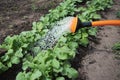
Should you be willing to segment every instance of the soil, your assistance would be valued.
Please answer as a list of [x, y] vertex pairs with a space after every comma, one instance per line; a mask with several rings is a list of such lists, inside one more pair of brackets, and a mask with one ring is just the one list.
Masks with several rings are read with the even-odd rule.
[[[108, 26], [104, 27], [100, 27], [98, 33], [97, 37], [90, 37], [91, 42], [88, 48], [87, 48], [80, 46], [78, 50], [78, 53], [72, 63], [74, 63], [73, 66], [74, 67], [79, 70], [79, 78], [76, 80], [120, 80], [120, 60], [115, 59], [115, 55], [111, 48], [112, 48], [113, 44], [119, 41], [120, 41], [120, 27]], [[62, 0], [3, 0], [1, 1], [0, 2], [0, 44], [2, 43], [5, 37], [9, 35], [11, 36], [15, 34], [18, 34], [23, 31], [30, 30], [32, 26], [32, 22], [34, 21], [38, 21], [40, 17], [45, 15], [48, 11], [49, 10], [56, 7]], [[17, 65], [15, 65], [7, 71], [0, 75], [0, 80], [15, 80], [15, 77], [17, 74], [21, 69], [21, 64]], [[115, 3], [112, 8], [107, 10], [108, 11], [100, 12], [103, 18], [101, 19], [119, 19], [116, 17], [116, 13], [119, 9], [120, 5], [120, 0], [115, 1]], [[0, 50], [0, 54], [5, 52], [4, 51], [4, 50]]]
[[4, 38], [8, 35], [12, 36], [14, 34], [18, 34], [23, 31], [30, 30], [32, 26], [32, 22], [34, 21], [38, 21], [40, 17], [40, 16], [44, 16], [47, 12], [48, 14], [48, 10], [49, 10], [56, 7], [62, 0], [1, 0], [0, 3], [0, 45], [3, 42]]
[[[48, 13], [48, 12], [50, 9], [54, 9], [59, 3], [63, 1], [64, 0], [1, 0], [0, 3], [0, 44], [4, 41], [5, 37], [10, 36], [17, 34], [18, 34], [23, 31], [27, 31], [32, 29], [32, 23], [33, 21], [37, 21], [39, 20], [41, 16], [43, 16]], [[5, 72], [1, 74], [0, 75], [0, 80], [15, 80], [15, 77], [20, 70], [21, 72], [21, 66], [23, 65], [19, 64], [17, 65], [12, 65], [14, 66]], [[0, 57], [3, 53], [4, 56], [5, 50], [1, 49], [0, 49]]]
[[[99, 42], [99, 44], [96, 44], [92, 42], [91, 43], [92, 48], [90, 48], [87, 52], [87, 54], [83, 57], [82, 58], [81, 62], [80, 60], [81, 67], [78, 68], [80, 75], [81, 75], [79, 80], [108, 80], [120, 80], [120, 60], [117, 60], [115, 57], [115, 55], [111, 48], [112, 48], [112, 47], [116, 42], [120, 41], [120, 27], [111, 26], [107, 26], [105, 27], [101, 27], [100, 26], [99, 31], [97, 35], [97, 38], [100, 39]], [[105, 12], [101, 12], [103, 19], [103, 20], [110, 19], [119, 19], [116, 16], [116, 12], [119, 10], [120, 6], [120, 0], [117, 0], [111, 9], [110, 9]]]

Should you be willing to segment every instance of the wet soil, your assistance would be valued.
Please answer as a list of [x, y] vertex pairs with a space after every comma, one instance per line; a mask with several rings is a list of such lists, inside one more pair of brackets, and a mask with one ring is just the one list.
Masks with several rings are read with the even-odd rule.
[[[120, 60], [115, 59], [115, 55], [111, 48], [115, 42], [120, 41], [120, 27], [108, 26], [104, 27], [100, 27], [99, 30], [97, 37], [91, 37], [92, 39], [90, 44], [87, 48], [80, 46], [78, 50], [78, 53], [72, 63], [74, 63], [73, 65], [79, 72], [79, 78], [76, 80], [120, 80]], [[18, 34], [23, 31], [30, 30], [32, 26], [32, 22], [34, 21], [38, 21], [40, 17], [48, 13], [48, 10], [52, 8], [54, 8], [63, 0], [1, 0], [0, 3], [0, 44], [2, 43], [5, 37], [9, 35], [11, 36], [15, 34]], [[21, 70], [21, 64], [17, 65], [15, 65], [7, 71], [0, 75], [0, 80], [15, 80], [15, 77], [17, 73]], [[112, 8], [104, 12], [100, 12], [103, 18], [101, 19], [119, 19], [116, 17], [116, 13], [119, 9], [120, 5], [120, 0], [114, 1], [115, 1], [115, 3]], [[4, 50], [0, 50], [0, 53], [4, 53]]]

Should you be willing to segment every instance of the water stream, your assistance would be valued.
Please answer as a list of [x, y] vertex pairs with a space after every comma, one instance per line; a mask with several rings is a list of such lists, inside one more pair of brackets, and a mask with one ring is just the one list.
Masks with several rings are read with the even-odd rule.
[[35, 51], [33, 51], [35, 55], [36, 54], [40, 51], [42, 50], [46, 50], [50, 48], [53, 48], [55, 44], [62, 35], [66, 33], [70, 32], [70, 28], [71, 22], [73, 17], [69, 17], [65, 18], [63, 20], [59, 21], [54, 25], [52, 29], [47, 32], [47, 34], [38, 40], [36, 41], [38, 42], [35, 42], [33, 50]]

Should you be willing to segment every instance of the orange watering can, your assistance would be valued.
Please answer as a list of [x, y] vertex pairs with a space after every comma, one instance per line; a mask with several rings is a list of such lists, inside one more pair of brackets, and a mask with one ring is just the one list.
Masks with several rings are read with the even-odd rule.
[[74, 32], [81, 28], [86, 27], [91, 27], [102, 26], [111, 25], [116, 26], [120, 26], [120, 20], [103, 20], [99, 21], [87, 22], [81, 22], [79, 18], [78, 17], [74, 17], [72, 20], [72, 22], [70, 28], [71, 32]]

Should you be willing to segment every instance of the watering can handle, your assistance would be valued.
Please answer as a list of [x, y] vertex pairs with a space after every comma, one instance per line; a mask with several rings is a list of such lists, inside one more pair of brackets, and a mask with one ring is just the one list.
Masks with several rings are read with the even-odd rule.
[[92, 22], [92, 26], [100, 26], [109, 25], [120, 26], [120, 20], [105, 20], [101, 21], [96, 21]]
[[75, 17], [72, 22], [71, 27], [70, 25], [71, 31], [72, 33], [73, 31], [73, 33], [81, 28], [86, 27], [90, 27], [93, 26], [91, 27], [104, 26], [109, 25], [120, 26], [120, 20], [103, 20], [99, 21], [87, 22], [81, 22], [80, 19], [79, 19], [76, 17]]

